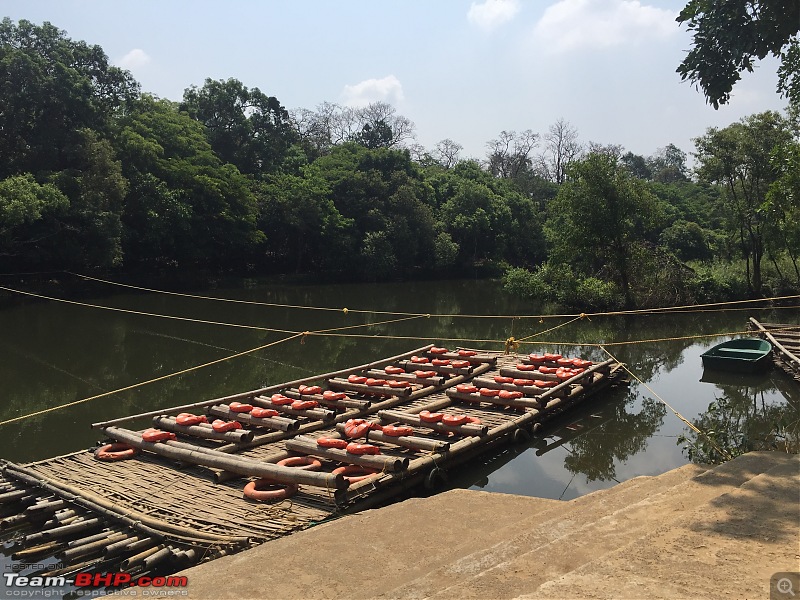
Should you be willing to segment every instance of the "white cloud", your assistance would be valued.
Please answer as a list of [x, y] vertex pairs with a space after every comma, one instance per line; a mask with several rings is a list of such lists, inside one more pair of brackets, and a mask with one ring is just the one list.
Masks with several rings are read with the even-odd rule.
[[486, 0], [480, 4], [473, 1], [467, 14], [468, 20], [473, 24], [487, 31], [491, 31], [510, 20], [519, 12], [520, 8], [519, 0]]
[[393, 74], [380, 79], [369, 79], [353, 85], [345, 85], [342, 94], [343, 103], [348, 106], [364, 106], [373, 102], [382, 101], [394, 105], [402, 101], [404, 97], [401, 83]]
[[143, 67], [148, 64], [151, 60], [150, 56], [142, 49], [137, 48], [132, 50], [119, 60], [118, 64], [121, 68], [130, 70]]
[[675, 20], [677, 13], [667, 10], [645, 5], [638, 0], [560, 0], [547, 8], [535, 27], [534, 33], [538, 42], [550, 53], [568, 52], [575, 50], [605, 48], [655, 39], [664, 39], [679, 32], [679, 27]]

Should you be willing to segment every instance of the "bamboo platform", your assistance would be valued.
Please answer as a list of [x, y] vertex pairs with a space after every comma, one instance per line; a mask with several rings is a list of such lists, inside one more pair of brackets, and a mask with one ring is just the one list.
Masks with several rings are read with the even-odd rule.
[[749, 320], [749, 327], [773, 345], [773, 360], [775, 364], [800, 383], [800, 325], [792, 324], [762, 323], [752, 317]]
[[[83, 451], [25, 465], [3, 463], [0, 484], [0, 530], [15, 535], [14, 558], [23, 561], [56, 557], [60, 566], [40, 575], [61, 575], [83, 570], [119, 569], [136, 575], [171, 572], [279, 537], [339, 515], [384, 502], [419, 484], [435, 489], [451, 468], [513, 441], [525, 441], [548, 421], [620, 379], [620, 365], [611, 360], [556, 374], [556, 362], [535, 366], [528, 357], [480, 351], [448, 350], [426, 346], [404, 354], [341, 371], [234, 395], [93, 424], [108, 439], [138, 449], [133, 458], [111, 462], [98, 460], [94, 452]], [[347, 423], [357, 417], [371, 424], [358, 442], [377, 446], [379, 455], [356, 455], [342, 449], [320, 447], [317, 438], [347, 438]], [[297, 493], [279, 502], [257, 502], [243, 497], [244, 486], [253, 478], [265, 478], [277, 484], [297, 486]], [[178, 425], [175, 415], [189, 411], [239, 423], [241, 428], [221, 435], [208, 425]], [[276, 464], [284, 458], [308, 456], [320, 461], [321, 469], [312, 471]], [[333, 471], [344, 464], [371, 469], [372, 475], [354, 482]], [[420, 419], [422, 411], [470, 418], [468, 423], [449, 425]], [[176, 433], [175, 439], [151, 443], [142, 438], [143, 428], [154, 427]], [[255, 417], [236, 403], [275, 410], [279, 416]], [[405, 434], [395, 438], [389, 425], [411, 427]], [[294, 409], [290, 402], [303, 400], [319, 403]]]

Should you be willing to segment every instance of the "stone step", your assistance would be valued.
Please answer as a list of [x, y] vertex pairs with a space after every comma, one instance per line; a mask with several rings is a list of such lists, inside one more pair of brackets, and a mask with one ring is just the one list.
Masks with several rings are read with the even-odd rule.
[[[389, 597], [430, 596], [437, 598], [472, 598], [497, 597], [512, 597], [534, 581], [543, 582], [638, 538], [656, 521], [673, 518], [674, 512], [734, 489], [772, 464], [752, 455], [733, 465], [729, 463], [709, 471], [688, 466], [638, 484], [628, 486], [613, 494], [588, 495], [582, 503], [575, 502], [567, 509], [546, 519], [530, 520], [527, 528], [519, 527], [515, 534], [489, 548], [482, 548], [388, 594]], [[561, 550], [569, 544], [570, 552]]]
[[[678, 485], [651, 495], [625, 507], [591, 518], [588, 511], [579, 511], [582, 517], [571, 519], [573, 526], [556, 531], [543, 531], [538, 537], [525, 534], [514, 540], [514, 552], [489, 552], [482, 562], [492, 565], [472, 577], [456, 583], [431, 595], [435, 598], [485, 598], [489, 594], [493, 598], [513, 598], [590, 563], [602, 563], [606, 556], [618, 549], [635, 546], [661, 528], [672, 530], [672, 523], [685, 519], [687, 514], [701, 513], [726, 498], [740, 498], [760, 482], [769, 481], [793, 468], [791, 462], [776, 465], [774, 454], [766, 456], [752, 454], [720, 466]], [[573, 597], [568, 582], [558, 590]], [[652, 557], [653, 565], [661, 559], [656, 551]], [[620, 567], [629, 556], [617, 563]], [[530, 546], [526, 552], [525, 542]], [[697, 541], [702, 542], [702, 534]]]
[[770, 577], [777, 572], [797, 572], [800, 568], [800, 456], [775, 453], [768, 453], [775, 466], [749, 480], [736, 489], [722, 494], [663, 523], [643, 537], [541, 585], [530, 587], [525, 599], [579, 597], [606, 598], [706, 598], [717, 597], [768, 598]]

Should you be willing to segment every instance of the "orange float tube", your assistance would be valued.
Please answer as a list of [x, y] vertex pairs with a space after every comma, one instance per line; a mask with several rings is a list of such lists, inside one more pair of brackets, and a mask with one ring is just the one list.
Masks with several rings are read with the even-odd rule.
[[454, 368], [462, 369], [467, 368], [472, 364], [468, 361], [460, 360], [454, 360], [456, 361], [451, 361], [451, 366]]
[[408, 426], [401, 426], [387, 425], [382, 428], [382, 431], [385, 435], [393, 437], [410, 436], [414, 434], [413, 428]]
[[235, 421], [225, 421], [218, 419], [212, 423], [212, 429], [217, 432], [228, 432], [240, 429], [243, 427], [239, 422]]
[[458, 384], [456, 387], [456, 391], [460, 393], [465, 393], [469, 394], [478, 392], [478, 388], [471, 384], [466, 383], [464, 384]]
[[132, 458], [138, 453], [138, 449], [127, 444], [121, 443], [111, 443], [99, 447], [95, 452], [95, 456], [98, 460], [105, 461], [118, 461]]
[[515, 385], [520, 386], [530, 386], [534, 385], [534, 380], [526, 379], [513, 379], [512, 383]]
[[554, 373], [558, 370], [557, 369], [553, 367], [542, 366], [538, 368], [538, 372], [545, 374], [550, 374]]
[[434, 371], [423, 371], [419, 370], [414, 372], [414, 375], [419, 378], [423, 379], [430, 378], [436, 376], [437, 373]]
[[319, 386], [311, 386], [301, 385], [297, 388], [300, 395], [313, 395], [322, 393], [322, 388]]
[[444, 414], [442, 420], [442, 424], [450, 426], [459, 426], [467, 423], [469, 419], [466, 415], [458, 415]]
[[429, 353], [434, 354], [444, 354], [449, 352], [448, 348], [442, 347], [433, 347], [428, 350]]
[[382, 386], [386, 385], [386, 379], [381, 379], [369, 378], [365, 381], [366, 385], [375, 387], [376, 386]]
[[364, 376], [360, 376], [355, 374], [351, 374], [348, 378], [348, 382], [350, 383], [357, 384], [363, 384], [367, 382], [368, 378]]
[[411, 383], [407, 381], [388, 380], [386, 383], [387, 386], [391, 388], [403, 388], [410, 387]]
[[331, 390], [325, 390], [322, 395], [324, 400], [340, 400], [347, 399], [347, 394], [343, 392], [335, 392]]
[[298, 456], [296, 457], [290, 457], [282, 460], [277, 463], [278, 466], [291, 467], [311, 471], [317, 471], [321, 470], [322, 466], [321, 462], [317, 459], [309, 456]]
[[316, 440], [317, 445], [324, 448], [330, 448], [345, 449], [349, 443], [347, 440], [336, 438], [331, 438], [321, 437]]
[[249, 416], [256, 418], [268, 418], [277, 416], [281, 413], [273, 409], [264, 408], [260, 407], [254, 407]]
[[430, 359], [426, 357], [412, 356], [410, 360], [412, 363], [419, 364], [426, 364], [430, 362]]
[[348, 453], [356, 455], [376, 455], [381, 453], [380, 448], [377, 446], [370, 444], [363, 444], [350, 442], [345, 449]]
[[499, 396], [500, 390], [493, 389], [487, 388], [481, 388], [479, 391], [480, 395], [486, 397], [495, 397]]
[[341, 474], [350, 485], [366, 479], [379, 472], [377, 470], [355, 465], [346, 465], [333, 470], [332, 473], [336, 475]]
[[309, 410], [315, 408], [319, 406], [319, 402], [312, 400], [295, 400], [291, 405], [292, 410]]
[[458, 355], [466, 357], [472, 356], [476, 356], [478, 354], [476, 351], [468, 350], [458, 350]]
[[533, 371], [537, 369], [537, 365], [520, 363], [516, 365], [516, 369], [520, 371]]
[[421, 422], [432, 423], [440, 422], [443, 417], [443, 413], [432, 413], [428, 410], [424, 410], [417, 414]]
[[557, 382], [549, 380], [534, 380], [533, 384], [534, 382], [535, 387], [540, 388], [546, 388], [555, 387], [557, 384]]
[[499, 384], [508, 384], [513, 383], [514, 379], [512, 377], [498, 376], [494, 376], [494, 381]]
[[469, 423], [477, 425], [481, 425], [482, 423], [481, 419], [477, 417], [471, 416], [467, 416], [468, 422]]
[[252, 500], [264, 502], [265, 501], [272, 501], [283, 500], [295, 495], [299, 487], [295, 484], [280, 484], [268, 479], [262, 478], [248, 483], [243, 490], [244, 497]]
[[197, 425], [201, 423], [207, 423], [208, 421], [206, 415], [196, 415], [189, 413], [181, 413], [176, 416], [176, 424], [183, 426], [188, 426]]
[[249, 413], [254, 409], [253, 405], [249, 404], [242, 403], [236, 402], [232, 402], [229, 404], [229, 408], [232, 412], [239, 413]]
[[545, 353], [543, 356], [546, 362], [547, 361], [554, 362], [563, 357], [562, 356], [561, 354], [549, 353]]
[[433, 359], [430, 363], [436, 366], [445, 366], [450, 365], [451, 362], [450, 359]]
[[405, 373], [405, 370], [400, 367], [394, 366], [386, 366], [384, 370], [386, 374], [392, 375]]
[[520, 391], [504, 390], [500, 390], [499, 397], [503, 399], [518, 399], [523, 397], [523, 393]]
[[281, 394], [273, 394], [270, 399], [273, 404], [278, 405], [288, 405], [295, 401], [288, 397]]
[[534, 353], [533, 353], [529, 355], [529, 359], [532, 363], [537, 365], [542, 364], [546, 361], [545, 356]]
[[174, 440], [178, 438], [174, 433], [161, 430], [153, 428], [149, 428], [142, 433], [142, 437], [143, 441], [150, 442], [160, 442], [170, 440]]

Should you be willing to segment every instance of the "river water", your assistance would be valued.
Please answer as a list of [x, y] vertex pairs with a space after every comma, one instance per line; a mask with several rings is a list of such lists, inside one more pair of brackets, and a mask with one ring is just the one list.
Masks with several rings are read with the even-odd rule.
[[[528, 336], [570, 320], [525, 318], [467, 318], [460, 315], [532, 315], [542, 308], [506, 295], [497, 282], [483, 280], [334, 285], [284, 285], [250, 280], [227, 286], [189, 292], [245, 301], [336, 308], [329, 311], [222, 302], [131, 290], [95, 282], [84, 288], [79, 302], [127, 310], [254, 327], [236, 327], [121, 312], [43, 300], [6, 303], [0, 310], [0, 420], [79, 400], [215, 360], [286, 337], [260, 328], [311, 332], [403, 317], [357, 312], [353, 309], [460, 316], [415, 318], [383, 325], [346, 330], [347, 336], [309, 336], [162, 381], [0, 427], [0, 457], [17, 462], [29, 462], [90, 447], [100, 438], [88, 424], [153, 409], [204, 400], [351, 366], [410, 350], [431, 342], [501, 350], [502, 343], [449, 341], [453, 340], [501, 340]], [[692, 422], [702, 415], [733, 415], [741, 431], [764, 433], [777, 413], [797, 422], [800, 388], [778, 370], [761, 376], [704, 377], [699, 354], [732, 335], [711, 335], [743, 331], [751, 314], [764, 321], [800, 323], [800, 312], [793, 310], [701, 312], [663, 315], [601, 316], [580, 320], [533, 339], [547, 343], [522, 347], [527, 352], [551, 351], [598, 360], [606, 357], [600, 348], [579, 345], [602, 343], [676, 410]], [[676, 442], [687, 426], [636, 380], [629, 386], [600, 394], [592, 403], [528, 445], [517, 445], [452, 474], [451, 485], [567, 500], [639, 475], [656, 475], [688, 462], [687, 452]], [[19, 283], [15, 287], [53, 296], [64, 296], [57, 282]], [[701, 336], [709, 337], [616, 345], [623, 341]]]

